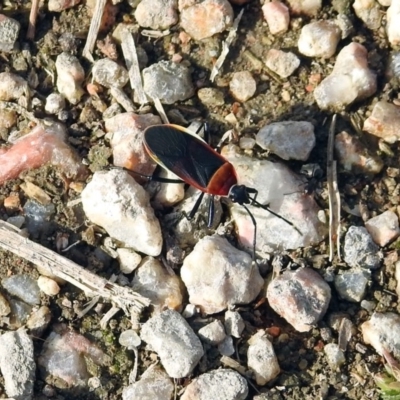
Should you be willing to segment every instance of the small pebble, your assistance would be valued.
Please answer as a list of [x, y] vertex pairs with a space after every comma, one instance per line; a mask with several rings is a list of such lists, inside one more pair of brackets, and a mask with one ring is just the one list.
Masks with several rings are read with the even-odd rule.
[[170, 378], [182, 378], [188, 376], [197, 365], [204, 353], [203, 348], [200, 341], [184, 318], [178, 312], [171, 310], [167, 310], [151, 318], [143, 324], [141, 332], [141, 339], [148, 343], [151, 347], [158, 355], [162, 364]]
[[24, 325], [28, 319], [31, 314], [33, 306], [29, 305], [22, 301], [16, 299], [10, 298], [9, 303], [11, 309], [10, 320], [10, 327], [13, 329], [17, 329]]
[[314, 131], [314, 127], [310, 122], [304, 121], [285, 121], [281, 122], [276, 122], [265, 126], [257, 133], [256, 140], [258, 145], [262, 148], [270, 151], [285, 160], [290, 160], [290, 159], [306, 161], [315, 145], [316, 141]]
[[46, 99], [45, 107], [45, 111], [50, 114], [54, 114], [56, 115], [62, 111], [65, 107], [65, 100], [63, 96], [57, 93], [51, 93]]
[[177, 11], [178, 1], [176, 0], [141, 0], [136, 9], [135, 16], [137, 22], [140, 26], [150, 28], [156, 30], [164, 30], [176, 24], [179, 20]]
[[316, 16], [316, 15], [320, 10], [322, 6], [322, 0], [288, 0], [289, 6], [291, 13], [301, 15], [306, 15], [312, 17]]
[[[357, 17], [361, 19], [367, 27], [372, 30], [376, 30], [380, 28], [382, 16], [383, 14], [376, 0], [354, 0], [353, 7]], [[387, 13], [388, 23], [389, 21], [389, 10]]]
[[41, 291], [45, 293], [46, 295], [50, 296], [54, 296], [58, 294], [60, 290], [60, 288], [56, 281], [45, 276], [40, 276], [38, 279], [38, 285]]
[[[153, 199], [153, 208], [158, 206], [164, 208], [171, 207], [177, 204], [183, 200], [185, 196], [185, 184], [181, 183], [164, 183], [152, 181], [148, 186], [147, 189], [150, 193], [153, 187], [156, 193]], [[171, 172], [163, 169], [156, 175], [161, 178], [172, 179], [176, 179], [176, 175]]]
[[388, 312], [386, 313], [373, 313], [370, 319], [361, 325], [361, 330], [364, 342], [373, 346], [379, 355], [383, 355], [385, 351], [390, 353], [394, 357], [398, 359], [400, 356], [400, 336], [398, 333], [400, 330], [400, 316], [395, 313]]
[[[250, 255], [235, 248], [224, 238], [215, 235], [205, 237], [198, 242], [190, 255], [185, 258], [181, 271], [181, 277], [188, 291], [190, 303], [198, 305], [204, 313], [211, 314], [227, 309], [230, 305], [251, 303], [259, 293], [264, 282], [258, 271], [257, 267], [252, 265], [252, 261]], [[199, 265], [204, 266], [199, 269]]]
[[0, 14], [0, 51], [5, 52], [10, 52], [14, 50], [15, 44], [18, 38], [19, 33], [20, 29], [20, 23], [16, 20], [12, 18], [7, 17], [6, 15]]
[[210, 106], [220, 106], [225, 104], [224, 95], [222, 91], [216, 88], [202, 88], [198, 90], [197, 94], [199, 98], [200, 101], [204, 104]]
[[320, 109], [326, 109], [331, 108], [339, 110], [348, 105], [356, 101], [364, 99], [374, 94], [377, 89], [377, 84], [376, 75], [368, 67], [367, 51], [365, 47], [358, 43], [353, 42], [342, 49], [338, 55], [332, 73], [322, 81], [318, 87], [314, 90], [314, 96]]
[[133, 272], [139, 265], [142, 259], [142, 257], [137, 253], [131, 249], [127, 248], [119, 248], [115, 251], [117, 251], [119, 264], [120, 268], [120, 271], [125, 274], [129, 274]]
[[353, 302], [360, 302], [364, 297], [370, 281], [371, 277], [369, 271], [357, 268], [353, 268], [345, 271], [335, 277], [335, 287], [340, 297], [345, 300]]
[[85, 72], [77, 57], [66, 52], [64, 52], [57, 56], [55, 65], [57, 72], [57, 88], [60, 94], [64, 96], [71, 104], [77, 104], [80, 100], [84, 93], [84, 91], [81, 86], [85, 78]]
[[95, 172], [92, 179], [82, 192], [82, 205], [88, 219], [104, 228], [112, 238], [119, 240], [124, 246], [149, 255], [156, 256], [160, 254], [162, 246], [162, 239], [160, 225], [154, 214], [154, 210], [150, 207], [148, 194], [127, 172], [118, 170], [108, 170], [110, 171]]
[[234, 370], [221, 368], [203, 374], [196, 378], [187, 386], [185, 391], [180, 400], [202, 400], [209, 399], [244, 400], [247, 398], [248, 392], [248, 385], [246, 379]]
[[257, 384], [263, 386], [275, 378], [280, 372], [280, 368], [272, 344], [265, 335], [264, 331], [259, 331], [248, 340], [249, 346], [247, 354], [247, 364], [250, 370], [254, 373]]
[[34, 353], [33, 343], [32, 339], [23, 328], [13, 332], [6, 332], [0, 336], [0, 368], [4, 381], [4, 386], [8, 397], [18, 399], [32, 399], [33, 397], [36, 368]]
[[372, 218], [365, 222], [365, 226], [375, 243], [382, 247], [386, 246], [388, 244], [400, 236], [399, 220], [396, 214], [392, 211], [389, 210], [377, 216]]
[[224, 340], [218, 345], [218, 349], [219, 353], [223, 356], [227, 356], [228, 357], [234, 354], [235, 353], [235, 349], [233, 341], [233, 338], [230, 336], [226, 336]]
[[182, 313], [182, 316], [186, 319], [187, 319], [191, 318], [197, 314], [197, 308], [195, 305], [191, 304], [187, 304]]
[[388, 37], [389, 43], [393, 46], [397, 46], [400, 42], [400, 28], [399, 24], [400, 18], [400, 3], [397, 1], [392, 1], [389, 8], [387, 9], [386, 14], [387, 21], [386, 24], [386, 29]]
[[363, 130], [381, 138], [390, 144], [400, 140], [400, 131], [398, 128], [400, 125], [400, 107], [382, 100], [375, 104], [371, 114], [364, 122]]
[[151, 365], [143, 374], [138, 381], [124, 388], [122, 395], [122, 400], [169, 400], [172, 398], [174, 391], [174, 385], [173, 383], [164, 370], [157, 365]]
[[17, 195], [12, 194], [4, 199], [3, 205], [6, 210], [11, 213], [18, 211], [21, 209], [21, 202], [19, 196]]
[[288, 31], [290, 19], [288, 6], [279, 1], [266, 2], [262, 7], [262, 10], [264, 17], [267, 22], [270, 32], [274, 35], [284, 33]]
[[311, 330], [324, 316], [329, 304], [331, 297], [331, 291], [329, 285], [323, 280], [319, 274], [310, 268], [302, 268], [295, 271], [286, 271], [269, 283], [267, 290], [267, 297], [270, 307], [288, 322], [299, 332], [306, 332]]
[[41, 337], [42, 335], [48, 327], [50, 323], [52, 318], [52, 314], [50, 309], [46, 306], [41, 306], [38, 310], [34, 311], [29, 317], [26, 323], [26, 327], [29, 329], [31, 334], [36, 337]]
[[256, 90], [256, 82], [252, 75], [249, 71], [242, 71], [233, 73], [232, 78], [229, 84], [230, 91], [233, 97], [240, 102], [244, 102], [251, 98], [255, 94]]
[[345, 14], [338, 14], [337, 18], [336, 18], [335, 22], [340, 29], [341, 31], [341, 39], [345, 39], [350, 36], [353, 32], [354, 31], [354, 27], [351, 19]]
[[241, 137], [239, 141], [239, 147], [243, 150], [249, 150], [253, 149], [256, 143], [256, 140], [252, 138], [248, 137]]
[[8, 301], [0, 292], [0, 317], [7, 316], [11, 311], [11, 309]]
[[36, 305], [40, 303], [40, 291], [36, 280], [27, 275], [19, 275], [15, 275], [2, 279], [2, 285], [5, 290], [12, 295], [20, 299], [26, 303], [32, 305]]
[[340, 349], [338, 345], [334, 343], [330, 343], [326, 345], [325, 344], [324, 350], [328, 363], [332, 369], [332, 370], [336, 371], [340, 371], [340, 367], [344, 364], [346, 360], [343, 351], [341, 350]]
[[105, 59], [100, 59], [95, 62], [92, 69], [93, 80], [98, 83], [108, 88], [114, 87], [121, 88], [125, 86], [129, 79], [127, 70], [122, 66], [110, 59], [104, 58]]
[[[142, 72], [143, 78], [143, 87], [146, 94], [152, 98], [158, 98], [163, 103], [168, 104], [172, 104], [178, 101], [185, 100], [193, 96], [194, 90], [190, 74], [190, 70], [182, 64], [178, 64], [168, 61], [160, 61], [143, 70]], [[159, 85], [161, 81], [163, 85]]]
[[226, 337], [226, 335], [223, 324], [218, 320], [217, 320], [205, 326], [198, 331], [198, 335], [202, 341], [211, 345], [218, 345], [223, 342]]
[[139, 336], [134, 330], [130, 329], [122, 332], [119, 338], [119, 344], [130, 349], [139, 347], [141, 343], [141, 340]]
[[[294, 71], [298, 68], [300, 64], [300, 60], [295, 54], [291, 52], [287, 52], [275, 49], [270, 49], [267, 54], [265, 62], [266, 66], [272, 71], [281, 77], [286, 78], [293, 74]], [[275, 4], [273, 3], [266, 3], [269, 4]]]
[[69, 8], [71, 8], [80, 3], [81, 0], [49, 0], [48, 5], [48, 10], [51, 12], [60, 12]]
[[377, 305], [375, 301], [362, 300], [360, 304], [361, 307], [371, 313], [374, 311]]
[[142, 261], [132, 281], [133, 290], [138, 293], [151, 300], [151, 303], [154, 307], [156, 311], [160, 311], [166, 308], [175, 309], [180, 309], [182, 305], [183, 296], [181, 288], [182, 284], [180, 278], [176, 275], [170, 272], [162, 265], [160, 261], [151, 257], [145, 257]]
[[346, 234], [344, 242], [344, 259], [347, 264], [352, 267], [358, 267], [368, 269], [375, 269], [379, 267], [381, 263], [382, 256], [379, 251], [379, 247], [375, 244], [365, 227], [350, 226]]
[[380, 157], [370, 151], [356, 136], [352, 135], [345, 131], [343, 131], [335, 136], [335, 148], [336, 154], [341, 165], [348, 171], [352, 171], [356, 173], [375, 174], [380, 173], [384, 165]]
[[341, 38], [341, 30], [334, 22], [325, 20], [326, 21], [317, 21], [309, 23], [302, 28], [298, 42], [298, 46], [299, 52], [309, 57], [315, 57], [330, 58], [335, 54], [337, 46]]
[[12, 127], [16, 125], [17, 121], [17, 115], [16, 111], [3, 109], [4, 110], [0, 110], [0, 129], [5, 129], [7, 130]]
[[233, 10], [231, 4], [226, 0], [204, 0], [200, 2], [184, 1], [179, 1], [180, 17], [180, 25], [194, 40], [201, 40], [212, 36], [217, 33], [225, 31], [227, 29], [233, 24], [234, 16]]
[[245, 327], [244, 321], [239, 312], [235, 311], [227, 311], [225, 314], [225, 328], [227, 335], [232, 336], [236, 338], [240, 338], [243, 331]]
[[15, 74], [7, 72], [2, 72], [0, 75], [0, 100], [5, 101], [19, 100], [22, 96], [28, 96], [30, 92], [28, 84], [26, 80], [22, 78]]

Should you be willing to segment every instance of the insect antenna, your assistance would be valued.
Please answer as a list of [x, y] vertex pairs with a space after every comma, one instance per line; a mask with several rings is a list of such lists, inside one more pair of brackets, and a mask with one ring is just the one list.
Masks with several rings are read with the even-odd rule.
[[253, 257], [253, 261], [256, 261], [256, 255], [255, 257], [256, 249], [256, 240], [257, 228], [257, 224], [255, 219], [253, 215], [245, 204], [242, 204], [252, 221], [254, 227], [253, 242], [253, 246], [252, 244], [253, 250], [252, 248]]
[[267, 206], [260, 203], [254, 199], [252, 199], [252, 203], [251, 204], [255, 206], [263, 209], [267, 211], [273, 215], [284, 221], [288, 224], [292, 226], [300, 235], [303, 235], [301, 231], [290, 221], [283, 217], [277, 213], [273, 211]]

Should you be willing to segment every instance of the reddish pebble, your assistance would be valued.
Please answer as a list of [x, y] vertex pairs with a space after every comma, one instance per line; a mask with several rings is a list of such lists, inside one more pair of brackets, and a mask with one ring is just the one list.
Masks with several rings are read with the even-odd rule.
[[4, 207], [7, 211], [12, 212], [18, 211], [21, 207], [21, 205], [19, 197], [16, 195], [12, 195], [7, 197], [4, 199]]
[[276, 34], [285, 33], [288, 29], [290, 20], [288, 7], [282, 3], [278, 1], [274, 1], [269, 3], [264, 4], [262, 8], [265, 20], [266, 20], [271, 33], [275, 35]]
[[0, 184], [10, 179], [17, 178], [22, 171], [37, 168], [48, 163], [61, 167], [63, 171], [68, 177], [83, 178], [86, 174], [86, 168], [81, 162], [79, 158], [73, 150], [65, 141], [64, 134], [66, 133], [60, 124], [55, 124], [50, 127], [37, 126], [28, 134], [17, 140], [14, 145], [0, 155]]
[[212, 36], [217, 33], [221, 32], [233, 25], [234, 15], [232, 7], [227, 0], [205, 0], [196, 4], [183, 4], [183, 0], [179, 5], [181, 10], [181, 27], [193, 38], [197, 40], [201, 40]]
[[280, 328], [276, 326], [272, 326], [266, 330], [268, 334], [275, 338], [279, 337], [280, 333], [281, 333], [281, 329]]

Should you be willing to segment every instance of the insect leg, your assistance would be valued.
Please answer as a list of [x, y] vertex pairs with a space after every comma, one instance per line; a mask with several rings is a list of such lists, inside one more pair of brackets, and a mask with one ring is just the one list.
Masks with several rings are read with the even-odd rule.
[[184, 181], [177, 179], [164, 178], [153, 175], [145, 175], [132, 170], [126, 169], [127, 172], [135, 175], [148, 181], [152, 181], [164, 183], [184, 183]]
[[215, 209], [214, 196], [212, 195], [209, 196], [208, 213], [208, 223], [207, 225], [209, 229], [212, 225], [214, 218], [215, 213]]
[[200, 205], [202, 201], [204, 196], [204, 192], [202, 192], [199, 196], [193, 208], [187, 216], [186, 213], [184, 213], [185, 217], [189, 220], [193, 219], [194, 216], [198, 210]]

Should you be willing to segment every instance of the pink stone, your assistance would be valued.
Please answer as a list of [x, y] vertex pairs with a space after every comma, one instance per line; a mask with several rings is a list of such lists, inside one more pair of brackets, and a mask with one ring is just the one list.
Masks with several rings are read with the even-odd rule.
[[365, 223], [365, 226], [375, 243], [382, 247], [383, 247], [395, 239], [400, 235], [399, 225], [399, 221], [397, 215], [392, 211], [389, 210], [377, 216], [372, 218]]
[[8, 180], [17, 178], [21, 172], [31, 169], [38, 168], [45, 164], [50, 163], [55, 166], [60, 166], [67, 176], [79, 179], [86, 176], [86, 168], [81, 161], [73, 149], [65, 142], [64, 129], [58, 124], [54, 124], [53, 126], [44, 128], [38, 124], [30, 133], [17, 140], [9, 149], [0, 153], [0, 185]]
[[275, 1], [264, 4], [262, 8], [265, 20], [267, 21], [270, 31], [274, 35], [286, 32], [288, 29], [290, 20], [288, 7], [282, 3], [278, 1]]

